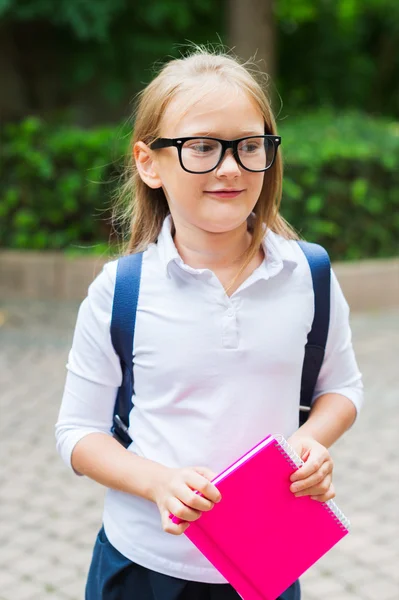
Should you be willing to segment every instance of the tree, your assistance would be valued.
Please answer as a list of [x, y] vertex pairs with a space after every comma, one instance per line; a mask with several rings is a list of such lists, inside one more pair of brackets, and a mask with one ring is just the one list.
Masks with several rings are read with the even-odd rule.
[[217, 42], [223, 33], [223, 0], [147, 0], [141, 3], [128, 0], [56, 0], [56, 10], [54, 0], [0, 0], [0, 53], [4, 59], [0, 63], [0, 80], [7, 85], [7, 93], [0, 94], [0, 111], [3, 119], [19, 119], [27, 113], [61, 117], [85, 124], [117, 120], [126, 115], [130, 98], [153, 77], [152, 65], [171, 56], [178, 56], [183, 45], [189, 40], [195, 43]]
[[274, 0], [230, 0], [227, 5], [228, 39], [229, 44], [237, 55], [244, 60], [248, 60], [256, 55], [256, 59], [260, 61], [259, 65], [261, 69], [273, 77], [275, 73], [276, 66], [275, 37], [275, 25], [273, 8]]

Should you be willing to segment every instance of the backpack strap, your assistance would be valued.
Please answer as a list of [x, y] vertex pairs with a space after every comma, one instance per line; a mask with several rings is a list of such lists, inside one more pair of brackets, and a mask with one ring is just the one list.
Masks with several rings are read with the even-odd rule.
[[328, 333], [330, 317], [330, 302], [331, 268], [330, 260], [327, 251], [319, 245], [302, 241], [298, 242], [308, 261], [312, 278], [314, 293], [314, 317], [305, 348], [305, 353], [302, 374], [300, 400], [300, 413], [299, 418], [300, 426], [306, 422], [310, 412], [312, 398], [324, 357]]
[[142, 252], [121, 257], [118, 261], [111, 320], [111, 338], [115, 351], [119, 356], [122, 372], [122, 383], [118, 391], [114, 409], [113, 424], [112, 430], [113, 436], [126, 448], [132, 441], [128, 432], [130, 413], [133, 407], [134, 382], [133, 367], [133, 347], [137, 307], [140, 285], [142, 262]]
[[[128, 432], [130, 413], [133, 407], [134, 382], [133, 365], [133, 347], [137, 307], [140, 285], [142, 261], [142, 252], [121, 257], [118, 262], [112, 313], [111, 328], [111, 338], [115, 351], [119, 355], [122, 371], [122, 383], [117, 394], [114, 411], [112, 433], [119, 442], [126, 447], [132, 442]], [[302, 373], [300, 403], [300, 425], [305, 423], [309, 415], [313, 394], [324, 357], [327, 339], [330, 315], [330, 298], [331, 268], [328, 254], [321, 246], [300, 241], [298, 243], [307, 258], [311, 272], [314, 292], [315, 311], [312, 325], [305, 348], [305, 353]]]

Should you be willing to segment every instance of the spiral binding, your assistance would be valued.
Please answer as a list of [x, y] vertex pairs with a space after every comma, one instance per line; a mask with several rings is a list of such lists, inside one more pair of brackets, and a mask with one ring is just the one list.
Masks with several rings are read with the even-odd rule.
[[329, 500], [322, 504], [325, 508], [331, 512], [335, 519], [342, 529], [350, 531], [350, 521], [338, 507], [333, 500]]
[[[274, 445], [279, 451], [282, 454], [287, 458], [291, 466], [295, 469], [299, 468], [305, 464], [295, 450], [282, 435], [278, 434], [273, 436], [277, 442]], [[350, 521], [338, 507], [333, 500], [329, 500], [320, 504], [329, 512], [337, 523], [343, 530], [348, 531], [350, 530]]]
[[304, 465], [304, 463], [294, 449], [286, 440], [282, 435], [278, 434], [273, 436], [276, 440], [275, 446], [279, 451], [282, 454], [286, 457], [288, 456], [290, 464], [295, 469], [300, 467]]

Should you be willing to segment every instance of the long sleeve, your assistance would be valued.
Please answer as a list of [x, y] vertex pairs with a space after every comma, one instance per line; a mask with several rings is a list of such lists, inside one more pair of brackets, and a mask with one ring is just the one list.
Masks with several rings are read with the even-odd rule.
[[116, 267], [116, 262], [108, 263], [89, 287], [88, 295], [82, 303], [79, 310], [71, 348], [68, 359], [67, 367], [68, 371], [59, 416], [56, 425], [56, 441], [57, 449], [66, 464], [71, 466], [71, 457], [73, 449], [77, 442], [90, 433], [95, 432], [110, 433], [116, 396], [122, 377], [119, 359], [113, 347], [110, 334], [110, 327]]
[[330, 322], [325, 355], [317, 383], [312, 402], [322, 395], [328, 393], [335, 393], [343, 395], [353, 402], [358, 414], [363, 402], [363, 390], [362, 377], [357, 365], [352, 344], [352, 337], [349, 322], [349, 308], [336, 277], [332, 271], [331, 286], [331, 299]]

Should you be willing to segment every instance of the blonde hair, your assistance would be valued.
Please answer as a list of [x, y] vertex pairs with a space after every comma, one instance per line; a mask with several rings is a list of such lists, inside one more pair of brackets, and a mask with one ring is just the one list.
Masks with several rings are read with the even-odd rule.
[[[187, 55], [167, 62], [153, 80], [138, 96], [137, 108], [135, 114], [135, 125], [125, 177], [125, 182], [118, 193], [116, 214], [120, 222], [129, 224], [129, 239], [124, 253], [131, 253], [143, 251], [158, 238], [164, 219], [170, 212], [166, 198], [162, 188], [152, 189], [141, 180], [136, 167], [133, 155], [134, 144], [139, 141], [149, 144], [160, 136], [161, 121], [167, 106], [180, 92], [190, 90], [193, 94], [193, 100], [198, 102], [201, 86], [195, 87], [195, 80], [200, 77], [211, 76], [216, 77], [245, 91], [257, 103], [264, 118], [266, 132], [273, 135], [277, 134], [275, 122], [268, 97], [256, 75], [252, 72], [248, 64], [242, 64], [235, 58], [224, 53], [217, 52], [201, 47], [197, 47]], [[264, 234], [264, 225], [287, 239], [296, 239], [297, 235], [279, 213], [282, 191], [282, 157], [279, 149], [273, 167], [265, 172], [262, 190], [254, 210], [255, 216], [252, 233], [252, 241], [247, 251], [247, 265], [259, 250]]]

